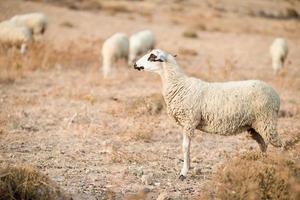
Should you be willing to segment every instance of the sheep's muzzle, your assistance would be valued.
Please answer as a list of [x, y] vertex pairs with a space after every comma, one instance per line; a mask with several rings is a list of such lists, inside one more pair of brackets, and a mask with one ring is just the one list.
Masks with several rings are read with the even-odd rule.
[[136, 63], [134, 63], [134, 69], [136, 69], [140, 71], [141, 70], [145, 68], [142, 66], [138, 67]]

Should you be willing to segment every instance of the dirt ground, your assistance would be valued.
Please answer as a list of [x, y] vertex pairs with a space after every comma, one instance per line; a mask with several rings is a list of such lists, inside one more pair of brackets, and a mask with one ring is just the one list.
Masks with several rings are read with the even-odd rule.
[[[159, 107], [162, 103], [160, 98], [161, 82], [157, 75], [144, 72], [139, 72], [129, 68], [121, 61], [113, 77], [104, 81], [100, 69], [101, 64], [100, 51], [103, 40], [116, 32], [124, 32], [129, 35], [139, 30], [150, 29], [157, 35], [157, 47], [178, 55], [178, 62], [187, 74], [209, 81], [220, 81], [258, 79], [265, 81], [277, 91], [281, 98], [281, 106], [278, 130], [284, 141], [293, 141], [291, 148], [284, 153], [298, 163], [300, 159], [300, 147], [298, 141], [300, 130], [300, 19], [295, 19], [290, 7], [300, 14], [300, 1], [249, 1], [227, 0], [222, 3], [213, 0], [161, 1], [101, 1], [99, 8], [88, 4], [84, 7], [65, 5], [58, 3], [42, 3], [34, 1], [0, 0], [0, 20], [21, 13], [43, 11], [49, 18], [49, 27], [42, 41], [45, 45], [55, 49], [55, 56], [72, 52], [71, 62], [58, 61], [49, 67], [32, 70], [23, 70], [20, 76], [13, 77], [11, 81], [0, 81], [0, 164], [20, 164], [33, 166], [49, 176], [76, 199], [156, 199], [160, 193], [166, 192], [171, 199], [197, 199], [218, 168], [226, 159], [248, 151], [258, 151], [258, 145], [244, 133], [236, 136], [224, 137], [197, 131], [193, 139], [191, 148], [192, 168], [187, 179], [183, 181], [177, 180], [182, 163], [181, 140], [181, 131], [167, 115], [165, 109]], [[279, 36], [287, 38], [290, 49], [285, 68], [277, 77], [273, 75], [269, 53], [269, 47], [273, 39]], [[269, 146], [268, 153], [282, 154], [279, 150]], [[25, 62], [29, 65], [35, 59], [34, 55]], [[4, 69], [8, 66], [0, 66], [0, 73], [7, 73]], [[186, 36], [188, 31], [194, 33], [193, 37]]]

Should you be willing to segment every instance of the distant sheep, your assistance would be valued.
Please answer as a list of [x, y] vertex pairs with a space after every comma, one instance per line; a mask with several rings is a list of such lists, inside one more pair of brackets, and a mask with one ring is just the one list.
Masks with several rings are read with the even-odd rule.
[[134, 69], [155, 72], [160, 75], [162, 80], [163, 94], [167, 107], [168, 114], [183, 128], [183, 140], [184, 162], [179, 178], [182, 180], [186, 177], [190, 166], [190, 141], [195, 129], [210, 133], [225, 135], [233, 135], [247, 130], [251, 135], [253, 139], [257, 141], [262, 152], [266, 152], [269, 141], [274, 147], [282, 147], [283, 145], [278, 135], [277, 130], [278, 113], [280, 106], [280, 99], [275, 90], [265, 83], [257, 80], [239, 81], [219, 83], [214, 83], [206, 82], [196, 78], [186, 76], [181, 70], [173, 56], [159, 49], [155, 49], [138, 60], [134, 65]]
[[102, 66], [103, 74], [105, 78], [109, 76], [111, 74], [112, 68], [116, 60], [123, 58], [128, 59], [129, 47], [129, 41], [127, 36], [123, 33], [116, 33], [113, 35], [104, 42], [102, 48], [102, 59], [103, 63]]
[[35, 13], [30, 13], [21, 15], [17, 15], [11, 18], [10, 21], [14, 23], [18, 26], [25, 26], [29, 28], [35, 36], [36, 35], [40, 35], [45, 33], [48, 23], [48, 19], [46, 15], [43, 13], [37, 12]]
[[20, 48], [20, 52], [23, 54], [26, 53], [28, 47], [28, 43], [32, 40], [32, 32], [26, 27], [21, 27], [17, 26], [13, 23], [9, 21], [5, 21], [0, 23], [0, 43], [2, 46], [11, 47], [15, 47]]
[[273, 69], [276, 74], [280, 71], [279, 70], [283, 68], [284, 64], [285, 61], [288, 54], [288, 45], [286, 39], [282, 38], [276, 38], [273, 42], [270, 48], [270, 53], [272, 60], [272, 65]]
[[142, 55], [153, 49], [155, 45], [155, 36], [153, 32], [149, 30], [146, 30], [136, 33], [130, 37], [129, 60], [129, 65], [132, 65], [134, 61], [135, 60], [136, 60], [138, 56]]

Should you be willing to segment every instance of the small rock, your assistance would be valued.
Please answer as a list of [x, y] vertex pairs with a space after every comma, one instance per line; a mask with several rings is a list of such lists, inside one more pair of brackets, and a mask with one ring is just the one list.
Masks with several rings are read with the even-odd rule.
[[200, 159], [198, 157], [194, 157], [193, 159], [192, 157], [192, 163], [200, 163]]
[[135, 169], [134, 170], [133, 174], [136, 176], [141, 177], [144, 173], [144, 171], [142, 167]]
[[193, 172], [194, 175], [198, 175], [202, 174], [202, 172], [201, 168], [197, 167], [194, 167]]
[[55, 176], [57, 177], [53, 177], [53, 180], [57, 182], [61, 182], [65, 180], [66, 179], [62, 176]]
[[149, 174], [147, 175], [143, 175], [141, 178], [142, 183], [146, 185], [152, 185], [154, 183], [153, 178], [153, 174]]

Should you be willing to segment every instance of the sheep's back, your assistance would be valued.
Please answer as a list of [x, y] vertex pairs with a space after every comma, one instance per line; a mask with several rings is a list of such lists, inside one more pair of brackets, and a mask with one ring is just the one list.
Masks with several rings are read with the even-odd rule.
[[112, 55], [120, 57], [120, 56], [129, 54], [128, 53], [129, 46], [129, 42], [128, 39], [126, 35], [121, 33], [117, 33], [109, 38], [103, 43], [102, 52], [103, 55]]
[[288, 52], [288, 50], [287, 41], [285, 39], [281, 38], [277, 38], [277, 40], [276, 38], [270, 48], [270, 53], [274, 60], [276, 58], [280, 59], [282, 57], [286, 57]]
[[236, 133], [248, 129], [262, 113], [266, 113], [266, 115], [271, 115], [278, 112], [280, 102], [279, 97], [275, 91], [269, 86], [263, 82], [259, 81], [243, 81], [239, 82], [215, 83], [209, 84], [200, 91], [202, 96], [199, 100], [198, 112], [201, 113], [201, 125], [203, 130], [205, 131], [223, 134], [229, 134]]

